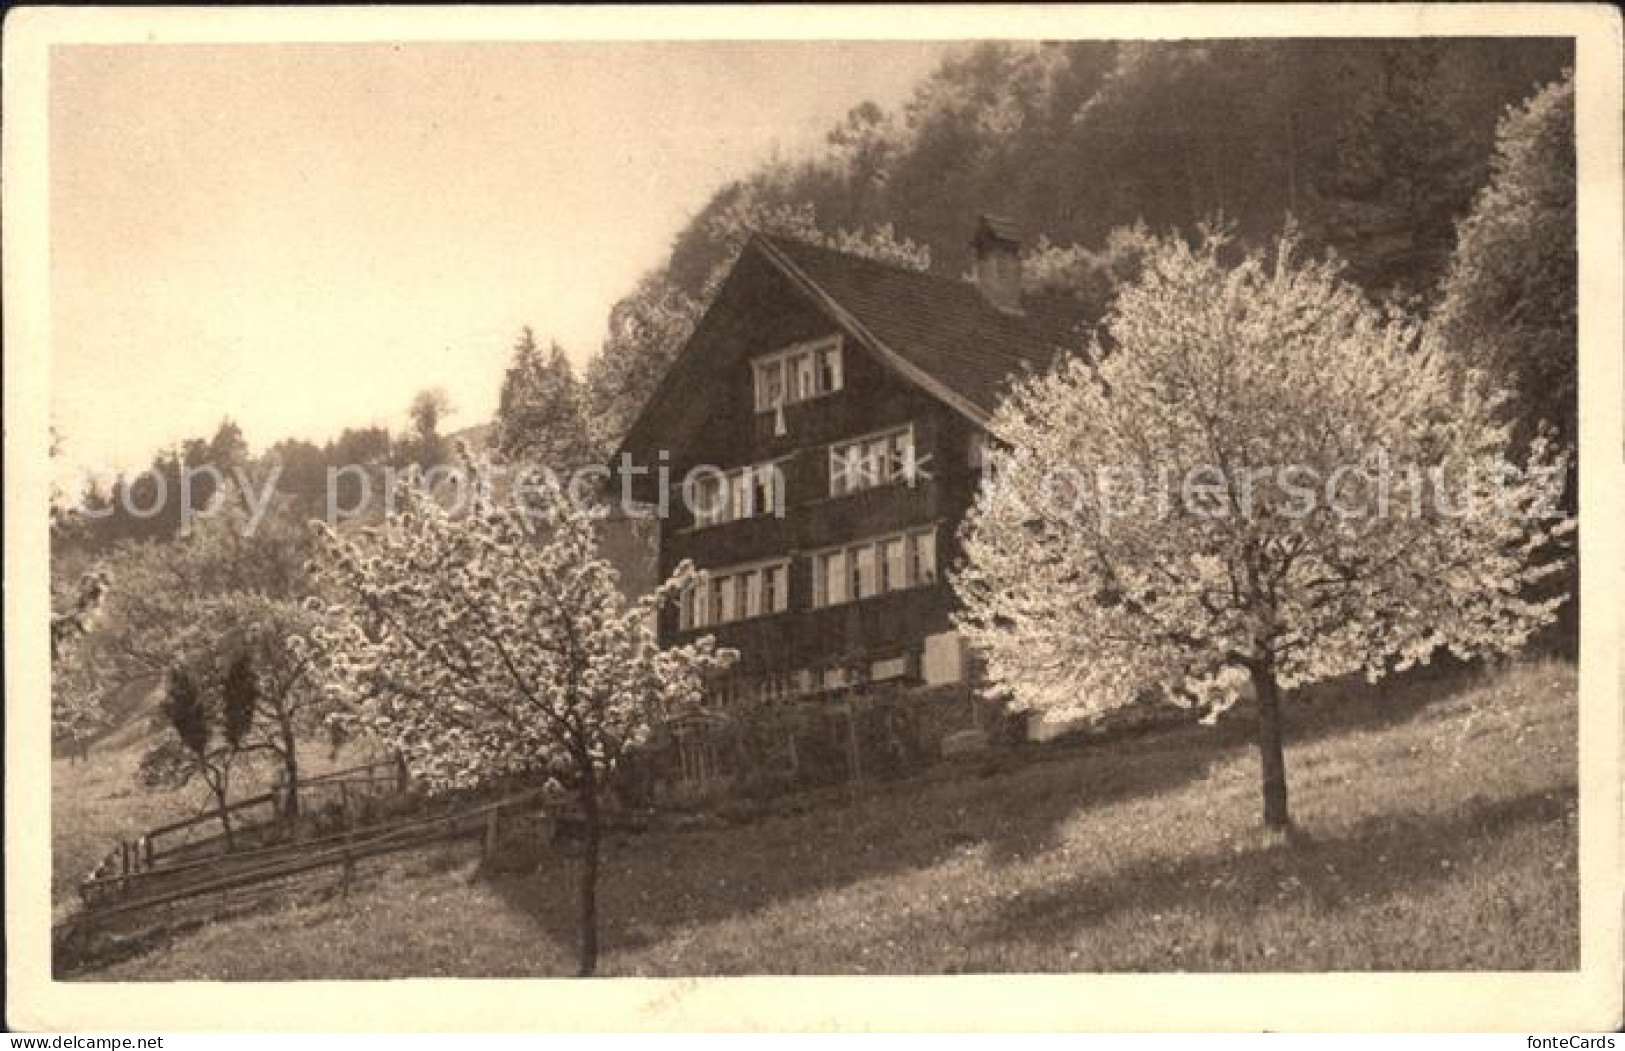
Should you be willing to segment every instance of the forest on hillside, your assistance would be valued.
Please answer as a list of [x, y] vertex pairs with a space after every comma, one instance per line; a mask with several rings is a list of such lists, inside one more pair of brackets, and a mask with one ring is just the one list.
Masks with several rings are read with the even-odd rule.
[[[1560, 38], [986, 42], [960, 47], [895, 111], [862, 101], [828, 135], [822, 152], [800, 161], [767, 163], [718, 188], [674, 238], [670, 255], [612, 307], [608, 336], [579, 378], [539, 317], [516, 340], [491, 438], [507, 454], [569, 465], [609, 455], [682, 346], [750, 230], [767, 229], [955, 277], [967, 273], [971, 224], [981, 212], [1007, 216], [1028, 235], [1028, 279], [1035, 287], [1076, 295], [1104, 314], [1116, 283], [1129, 277], [1148, 239], [1223, 221], [1242, 245], [1261, 245], [1291, 221], [1309, 252], [1335, 254], [1366, 292], [1427, 317], [1440, 312], [1461, 226], [1488, 191], [1497, 157], [1524, 147], [1497, 142], [1516, 112], [1573, 65], [1572, 43]], [[316, 506], [326, 470], [350, 464], [434, 460], [452, 449], [417, 405], [410, 432], [395, 437], [377, 427], [352, 430], [323, 446], [297, 438], [271, 444], [261, 460], [279, 464], [292, 495]], [[233, 463], [242, 459], [241, 435], [231, 428], [157, 453], [150, 474], [173, 478], [225, 441]], [[167, 535], [175, 520], [137, 521], [115, 511], [94, 532], [97, 543]], [[1556, 141], [1538, 144], [1572, 200], [1572, 116]], [[1491, 288], [1473, 263], [1480, 299], [1550, 298], [1551, 288]], [[99, 510], [121, 505], [121, 487], [152, 484], [138, 477], [86, 497]], [[1562, 416], [1573, 385], [1560, 373], [1543, 417]], [[1553, 389], [1549, 349], [1525, 392]], [[1572, 236], [1566, 261], [1541, 279], [1573, 287]], [[1504, 277], [1520, 268], [1517, 260], [1490, 259]], [[1570, 306], [1555, 339], [1572, 343]]]
[[675, 239], [669, 260], [614, 308], [610, 337], [588, 371], [588, 394], [609, 446], [654, 385], [750, 227], [770, 227], [798, 236], [880, 235], [889, 256], [899, 241], [944, 276], [962, 276], [969, 270], [969, 239], [975, 215], [991, 212], [1012, 219], [1030, 240], [1029, 274], [1104, 308], [1124, 260], [1147, 233], [1189, 232], [1205, 220], [1230, 222], [1242, 243], [1258, 243], [1294, 221], [1310, 252], [1332, 251], [1346, 262], [1348, 276], [1377, 298], [1397, 298], [1424, 312], [1436, 304], [1460, 223], [1489, 179], [1498, 124], [1506, 113], [1572, 65], [1572, 45], [1561, 39], [1316, 40], [980, 42], [945, 61], [897, 112], [863, 102], [828, 134], [825, 153], [806, 162], [767, 165], [720, 188]]
[[1348, 259], [1352, 276], [1372, 291], [1430, 292], [1454, 243], [1453, 227], [1486, 179], [1496, 123], [1504, 110], [1559, 76], [1572, 59], [1567, 40], [1276, 40], [979, 44], [941, 65], [899, 113], [859, 104], [829, 136], [826, 156], [801, 165], [763, 168], [720, 190], [677, 238], [666, 275], [676, 288], [695, 295], [727, 248], [715, 238], [713, 218], [747, 200], [760, 205], [811, 204], [822, 227], [855, 229], [886, 224], [931, 249], [933, 270], [959, 275], [969, 267], [968, 224], [977, 212], [995, 212], [1053, 243], [1100, 248], [1114, 228], [1142, 221], [1155, 231], [1184, 229], [1219, 213], [1235, 221], [1244, 235], [1273, 234], [1290, 213], [1311, 239]]

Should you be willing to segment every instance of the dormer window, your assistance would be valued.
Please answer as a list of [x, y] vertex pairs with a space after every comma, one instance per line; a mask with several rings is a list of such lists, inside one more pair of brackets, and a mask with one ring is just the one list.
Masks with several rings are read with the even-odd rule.
[[844, 373], [841, 339], [838, 335], [811, 342], [799, 344], [754, 360], [755, 408], [757, 412], [770, 412], [779, 407], [834, 393], [844, 388]]

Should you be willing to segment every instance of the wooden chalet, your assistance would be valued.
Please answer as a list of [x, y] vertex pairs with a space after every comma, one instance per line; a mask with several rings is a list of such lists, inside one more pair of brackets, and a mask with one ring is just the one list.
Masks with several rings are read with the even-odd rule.
[[1087, 319], [1073, 302], [1022, 297], [1019, 242], [1006, 221], [984, 217], [977, 226], [975, 281], [949, 279], [775, 236], [752, 235], [708, 312], [632, 427], [619, 452], [640, 470], [631, 492], [660, 513], [658, 573], [662, 580], [685, 558], [710, 573], [708, 581], [662, 617], [660, 635], [668, 643], [710, 632], [742, 657], [713, 700], [810, 698], [882, 681], [931, 685], [965, 683], [972, 675], [964, 644], [950, 622], [955, 598], [945, 576], [958, 556], [957, 531], [979, 485], [986, 424], [1011, 374], [1048, 364], [1059, 348], [1076, 345]]

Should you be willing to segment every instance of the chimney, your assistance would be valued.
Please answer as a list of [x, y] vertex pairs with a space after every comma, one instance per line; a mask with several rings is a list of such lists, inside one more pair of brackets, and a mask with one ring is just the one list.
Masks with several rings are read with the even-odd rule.
[[979, 220], [971, 245], [975, 252], [975, 281], [984, 298], [997, 309], [1007, 313], [1021, 313], [1022, 266], [1020, 257], [1021, 239], [1012, 220], [983, 214]]

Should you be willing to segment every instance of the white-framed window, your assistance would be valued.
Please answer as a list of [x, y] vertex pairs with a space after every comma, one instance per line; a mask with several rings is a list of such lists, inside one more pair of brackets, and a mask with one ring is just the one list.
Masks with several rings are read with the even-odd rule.
[[881, 542], [880, 547], [881, 556], [880, 565], [880, 591], [896, 590], [907, 585], [908, 576], [907, 537], [894, 537]]
[[788, 610], [788, 561], [780, 561], [728, 568], [709, 572], [703, 585], [697, 584], [683, 591], [678, 602], [680, 630], [693, 630]]
[[784, 612], [788, 607], [788, 563], [781, 563], [764, 567], [761, 576], [761, 597], [760, 608], [763, 613]]
[[783, 514], [784, 478], [782, 466], [786, 461], [782, 459], [724, 471], [714, 469], [693, 474], [686, 489], [696, 529], [754, 517]]
[[756, 408], [758, 412], [769, 411], [785, 401], [784, 374], [784, 361], [780, 357], [757, 362], [755, 376], [755, 388]]
[[912, 480], [917, 465], [912, 424], [888, 431], [834, 443], [829, 446], [829, 491], [833, 498], [898, 481]]
[[822, 606], [840, 604], [847, 601], [847, 551], [843, 548], [815, 555], [814, 574], [815, 589], [814, 606]]
[[840, 343], [838, 339], [834, 343], [821, 346], [815, 351], [818, 374], [817, 387], [824, 392], [833, 392], [841, 390], [844, 384], [843, 363]]
[[910, 545], [913, 555], [913, 564], [910, 576], [910, 586], [921, 586], [935, 583], [937, 578], [936, 531], [933, 527], [913, 534], [909, 537]]
[[688, 488], [695, 527], [705, 527], [725, 521], [727, 508], [726, 477], [719, 473], [713, 472], [694, 477]]
[[818, 608], [842, 604], [886, 593], [935, 583], [937, 579], [936, 529], [934, 525], [891, 535], [869, 539], [814, 553], [812, 557], [813, 607]]
[[870, 679], [877, 682], [904, 676], [907, 672], [908, 662], [906, 656], [899, 655], [892, 657], [872, 662], [869, 674]]
[[731, 576], [721, 576], [711, 580], [713, 608], [716, 623], [723, 624], [739, 618], [734, 599], [736, 593], [735, 578]]
[[877, 593], [876, 549], [874, 545], [865, 544], [856, 548], [851, 552], [852, 574], [852, 583], [851, 594], [854, 600], [871, 597]]
[[782, 494], [782, 473], [774, 463], [760, 467], [749, 472], [749, 484], [751, 489], [749, 504], [752, 514], [766, 514], [777, 513], [781, 506], [780, 502]]
[[768, 413], [781, 405], [787, 405], [838, 392], [844, 388], [844, 363], [841, 337], [837, 335], [800, 344], [754, 359], [753, 364], [755, 410]]

